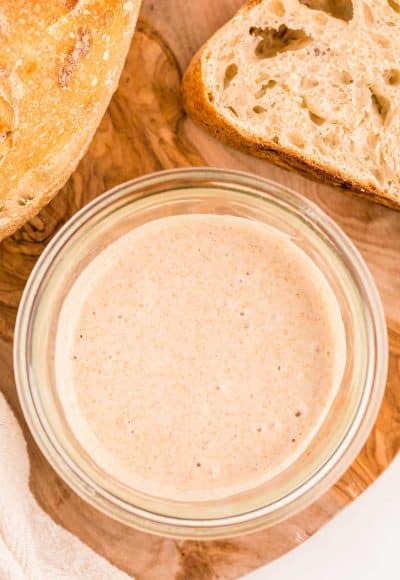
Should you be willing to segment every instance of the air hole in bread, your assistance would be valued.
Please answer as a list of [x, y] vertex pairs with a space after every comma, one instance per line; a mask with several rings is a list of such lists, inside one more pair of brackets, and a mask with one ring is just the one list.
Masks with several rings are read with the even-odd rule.
[[313, 10], [319, 10], [325, 12], [338, 19], [348, 22], [352, 20], [354, 12], [353, 8], [353, 4], [351, 0], [299, 0], [301, 4], [302, 4]]
[[375, 20], [374, 15], [371, 8], [369, 4], [365, 3], [362, 5], [364, 17], [365, 22], [369, 25], [371, 25], [375, 24]]
[[269, 75], [266, 74], [261, 72], [257, 77], [256, 79], [256, 83], [261, 83], [261, 82], [269, 80]]
[[276, 81], [272, 79], [270, 79], [266, 84], [262, 84], [262, 85], [255, 95], [255, 96], [257, 99], [261, 98], [266, 94], [267, 90], [268, 90], [276, 86]]
[[[301, 82], [301, 87], [308, 90], [309, 89], [315, 88], [319, 86], [319, 82], [317, 79], [309, 78], [303, 78]], [[305, 103], [304, 98], [303, 101], [302, 106], [306, 106]]]
[[322, 26], [326, 26], [328, 23], [328, 18], [326, 14], [322, 13], [316, 13], [314, 16], [313, 20], [317, 25]]
[[13, 146], [13, 130], [3, 130], [5, 125], [2, 125], [2, 121], [1, 114], [2, 112], [0, 108], [0, 163], [4, 160], [10, 150]]
[[207, 97], [208, 97], [208, 101], [211, 103], [215, 102], [214, 101], [214, 95], [210, 92], [208, 92]]
[[372, 135], [368, 135], [365, 149], [369, 151], [375, 151], [379, 141], [379, 135], [377, 134], [370, 134]]
[[78, 3], [79, 0], [65, 0], [65, 4], [68, 10], [73, 10]]
[[347, 85], [351, 84], [354, 82], [351, 74], [347, 71], [343, 71], [341, 75], [341, 79], [344, 84]]
[[400, 70], [395, 69], [391, 69], [387, 71], [386, 71], [384, 75], [385, 80], [389, 85], [396, 86], [400, 85]]
[[278, 30], [271, 28], [250, 27], [249, 32], [250, 35], [260, 39], [255, 48], [255, 55], [259, 58], [271, 58], [282, 52], [298, 50], [306, 46], [312, 42], [312, 38], [305, 33], [302, 29], [290, 29], [285, 25], [281, 25]]
[[226, 108], [234, 115], [237, 117], [239, 117], [238, 113], [235, 108], [231, 106], [227, 106]]
[[390, 109], [390, 101], [385, 97], [380, 94], [373, 88], [369, 86], [369, 89], [371, 94], [372, 106], [376, 113], [380, 116], [383, 123], [385, 122]]
[[380, 184], [385, 180], [384, 176], [380, 170], [378, 169], [374, 169], [372, 172], [377, 182]]
[[304, 149], [305, 147], [305, 141], [302, 135], [301, 134], [296, 132], [297, 133], [291, 133], [289, 137], [289, 138], [292, 143], [292, 144], [301, 149]]
[[309, 116], [311, 121], [315, 124], [320, 126], [324, 124], [326, 120], [326, 119], [316, 114], [309, 110]]
[[388, 3], [391, 8], [397, 13], [400, 14], [400, 1], [398, 0], [388, 0]]
[[269, 4], [268, 5], [268, 9], [270, 13], [275, 15], [280, 17], [278, 18], [282, 18], [282, 16], [285, 16], [285, 7], [282, 1], [280, 0], [271, 0]]
[[238, 73], [238, 67], [236, 63], [232, 63], [226, 68], [224, 78], [224, 90], [227, 89], [233, 79]]
[[384, 36], [379, 35], [375, 34], [373, 34], [371, 35], [375, 42], [385, 49], [391, 49], [392, 45], [391, 41], [387, 38]]
[[321, 125], [325, 123], [326, 119], [316, 113], [309, 106], [305, 97], [302, 97], [301, 103], [301, 107], [308, 110], [308, 112], [310, 119], [313, 123], [317, 125]]
[[[235, 53], [232, 51], [229, 52], [229, 53], [224, 56], [225, 63], [226, 62], [233, 61], [235, 57]], [[235, 39], [232, 40], [233, 43], [238, 43], [239, 41], [238, 37], [235, 41]]]
[[264, 107], [257, 105], [253, 107], [253, 111], [257, 114], [261, 114], [266, 112], [266, 109]]
[[18, 200], [18, 205], [23, 206], [29, 205], [29, 203], [31, 203], [33, 201], [34, 197], [30, 195], [26, 195], [28, 196], [24, 196], [19, 199]]
[[333, 149], [339, 146], [340, 144], [339, 138], [337, 134], [335, 133], [331, 133], [323, 137], [323, 141], [325, 144], [329, 149]]
[[268, 6], [269, 12], [279, 17], [283, 17], [285, 14], [285, 8], [283, 4], [280, 0], [272, 0], [269, 4]]

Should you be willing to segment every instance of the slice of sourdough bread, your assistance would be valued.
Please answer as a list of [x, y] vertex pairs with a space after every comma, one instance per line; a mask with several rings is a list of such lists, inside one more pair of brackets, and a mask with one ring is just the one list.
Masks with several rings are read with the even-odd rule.
[[386, 205], [400, 208], [400, 0], [252, 0], [207, 42], [195, 57], [184, 77], [183, 88], [184, 106], [192, 118], [227, 143], [281, 165], [290, 167], [360, 193]]

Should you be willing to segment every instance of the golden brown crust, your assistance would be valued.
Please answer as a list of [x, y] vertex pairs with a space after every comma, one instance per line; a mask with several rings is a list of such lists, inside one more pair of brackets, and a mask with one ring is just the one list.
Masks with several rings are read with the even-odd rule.
[[133, 33], [141, 0], [56, 0], [49, 2], [42, 0], [35, 3], [35, 10], [22, 0], [6, 0], [0, 4], [0, 39], [3, 49], [0, 55], [0, 178], [2, 186], [0, 190], [0, 239], [9, 235], [31, 218], [53, 197], [66, 181], [84, 154], [116, 88]]
[[[259, 139], [240, 131], [235, 127], [214, 108], [213, 104], [203, 77], [202, 60], [210, 44], [206, 43], [194, 57], [184, 76], [182, 88], [184, 108], [191, 118], [198, 124], [206, 129], [217, 138], [225, 143], [238, 149], [269, 161], [286, 169], [292, 169], [314, 180], [323, 182], [357, 194], [373, 201], [395, 209], [400, 209], [400, 200], [390, 193], [379, 191], [374, 184], [362, 184], [330, 168], [304, 157], [265, 138]], [[250, 7], [257, 4], [262, 0], [250, 0], [239, 12], [247, 11]]]

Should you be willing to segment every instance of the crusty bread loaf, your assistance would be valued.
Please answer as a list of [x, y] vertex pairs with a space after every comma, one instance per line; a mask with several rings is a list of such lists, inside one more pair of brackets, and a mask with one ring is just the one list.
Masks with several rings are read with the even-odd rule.
[[14, 231], [51, 199], [68, 178], [85, 151], [116, 87], [135, 26], [140, 0], [2, 0], [0, 7], [0, 239]]
[[228, 143], [284, 166], [289, 166], [355, 191], [387, 205], [400, 207], [400, 0], [251, 0], [237, 15], [212, 37], [194, 58], [184, 78], [183, 89], [185, 107], [194, 120]]

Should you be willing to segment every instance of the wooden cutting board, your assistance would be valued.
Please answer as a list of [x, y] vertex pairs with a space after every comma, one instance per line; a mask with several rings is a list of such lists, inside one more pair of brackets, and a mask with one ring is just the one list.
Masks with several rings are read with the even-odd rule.
[[[315, 183], [223, 147], [191, 124], [184, 116], [180, 102], [180, 75], [196, 50], [241, 4], [241, 0], [144, 0], [139, 24], [118, 90], [85, 157], [63, 190], [41, 214], [12, 237], [0, 244], [0, 387], [17, 415], [27, 438], [31, 463], [31, 487], [39, 503], [54, 519], [126, 572], [143, 580], [185, 580], [234, 579], [274, 559], [304, 541], [370, 485], [393, 459], [400, 447], [400, 212], [396, 212]], [[348, 233], [364, 256], [376, 279], [385, 306], [390, 338], [390, 370], [385, 399], [377, 422], [360, 456], [335, 487], [308, 509], [289, 520], [263, 532], [232, 540], [208, 542], [178, 541], [154, 537], [129, 529], [97, 512], [77, 497], [56, 475], [41, 455], [27, 430], [18, 405], [12, 370], [12, 341], [16, 312], [23, 287], [36, 260], [57, 229], [75, 212], [90, 200], [114, 185], [145, 173], [175, 167], [205, 164], [247, 170], [276, 180], [297, 190], [316, 202]]]

